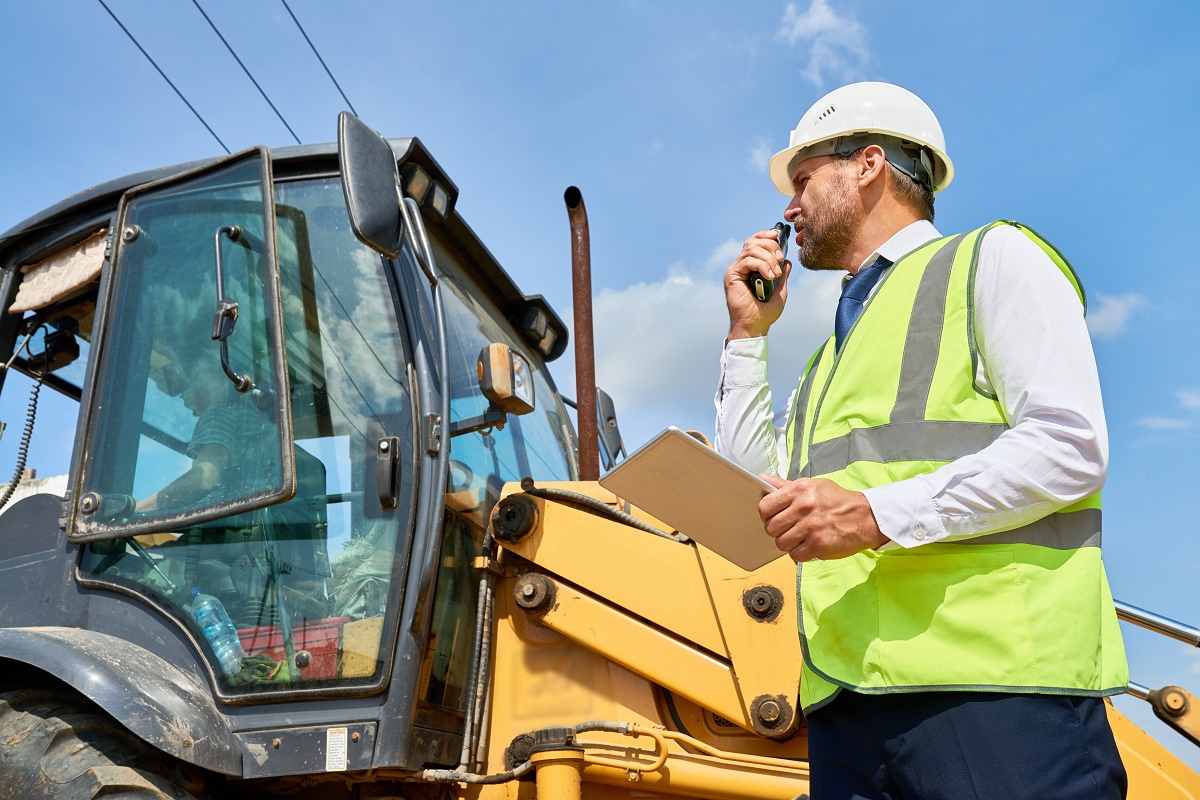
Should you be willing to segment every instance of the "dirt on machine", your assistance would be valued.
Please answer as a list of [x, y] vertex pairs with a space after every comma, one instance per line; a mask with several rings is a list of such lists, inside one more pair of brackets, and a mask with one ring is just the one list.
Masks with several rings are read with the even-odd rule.
[[[0, 800], [120, 798], [358, 800], [413, 798], [697, 798], [791, 800], [808, 794], [807, 728], [797, 702], [801, 669], [793, 563], [785, 556], [745, 570], [596, 482], [625, 455], [612, 399], [594, 386], [587, 217], [580, 191], [565, 192], [571, 243], [577, 397], [563, 397], [546, 367], [568, 348], [568, 327], [542, 295], [523, 293], [456, 210], [458, 188], [417, 138], [385, 139], [348, 112], [342, 114], [337, 144], [262, 148], [127, 176], [76, 194], [0, 235], [0, 391], [30, 394], [26, 421], [9, 420], [8, 438], [20, 438], [12, 479], [0, 493]], [[1109, 704], [1108, 711], [1136, 800], [1200, 797], [1200, 776]], [[1176, 731], [1200, 745], [1197, 699], [1182, 688], [1130, 686]], [[29, 441], [45, 431], [74, 432], [68, 475], [48, 481], [27, 471]], [[1200, 630], [1118, 603], [1122, 618], [1199, 647]], [[72, 413], [37, 416], [49, 392]]]

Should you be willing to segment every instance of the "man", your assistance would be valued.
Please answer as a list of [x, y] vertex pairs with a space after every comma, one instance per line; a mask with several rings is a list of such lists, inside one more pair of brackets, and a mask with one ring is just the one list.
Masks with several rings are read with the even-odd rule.
[[[784, 309], [790, 269], [771, 230], [752, 235], [724, 277], [730, 324], [717, 400], [717, 449], [778, 487], [759, 504], [765, 529], [798, 564], [800, 636], [805, 660], [800, 701], [808, 718], [813, 798], [937, 798], [1122, 798], [1126, 781], [1101, 699], [1128, 686], [1124, 652], [1100, 555], [1100, 491], [1106, 474], [1107, 440], [1095, 363], [1084, 321], [1083, 291], [1066, 260], [1029, 228], [998, 222], [967, 234], [944, 238], [933, 226], [933, 196], [954, 177], [940, 125], [920, 98], [894, 85], [866, 82], [837, 89], [810, 108], [770, 167], [773, 183], [792, 199], [786, 210], [804, 267], [848, 272], [835, 317], [835, 333], [809, 361], [781, 429], [774, 428], [766, 372], [766, 333]], [[751, 271], [780, 282], [768, 303], [757, 302], [746, 284]]]
[[199, 339], [200, 344], [191, 348], [162, 345], [170, 357], [165, 365], [151, 371], [150, 378], [161, 393], [169, 397], [179, 397], [186, 409], [197, 418], [185, 452], [191, 463], [191, 467], [155, 493], [136, 502], [138, 512], [180, 513], [202, 503], [214, 503], [223, 491], [235, 497], [269, 485], [278, 461], [274, 454], [273, 424], [269, 416], [257, 408], [249, 395], [240, 394], [221, 372], [214, 346]]

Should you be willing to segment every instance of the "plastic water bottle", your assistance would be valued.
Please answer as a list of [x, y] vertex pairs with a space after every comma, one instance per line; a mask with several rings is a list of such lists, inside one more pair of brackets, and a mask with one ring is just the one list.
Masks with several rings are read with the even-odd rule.
[[235, 677], [240, 673], [242, 660], [248, 656], [242, 646], [236, 629], [219, 599], [213, 596], [203, 593], [201, 587], [197, 586], [192, 591], [192, 613], [220, 664], [225, 675]]

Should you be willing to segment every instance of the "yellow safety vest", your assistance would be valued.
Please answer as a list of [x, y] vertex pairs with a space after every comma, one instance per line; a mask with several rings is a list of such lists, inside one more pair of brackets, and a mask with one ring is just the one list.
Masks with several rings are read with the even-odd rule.
[[[1123, 692], [1129, 684], [1124, 649], [1100, 552], [1101, 522], [1100, 498], [1099, 493], [1030, 524], [973, 538], [881, 552], [866, 551], [849, 558], [803, 563], [798, 570], [799, 630], [804, 659], [800, 701], [806, 712], [820, 708], [842, 687], [865, 693], [972, 690], [1102, 696]], [[886, 273], [837, 353], [832, 336], [811, 360], [801, 380], [788, 430], [789, 477], [824, 477], [854, 491], [915, 477], [984, 448], [1009, 427], [997, 398], [976, 385], [973, 289], [980, 245], [987, 230], [1002, 224], [1014, 225], [1040, 247], [1069, 279], [1084, 303], [1083, 289], [1066, 259], [1036, 233], [1018, 223], [1001, 221], [962, 235], [933, 240], [900, 259]]]

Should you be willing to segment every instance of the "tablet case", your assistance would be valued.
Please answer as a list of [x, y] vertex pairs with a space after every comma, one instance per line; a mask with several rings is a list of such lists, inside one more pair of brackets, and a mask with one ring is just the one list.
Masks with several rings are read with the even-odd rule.
[[776, 548], [774, 539], [765, 533], [757, 508], [759, 501], [774, 488], [678, 428], [669, 427], [598, 480], [601, 485], [747, 571], [752, 571], [786, 554]]

